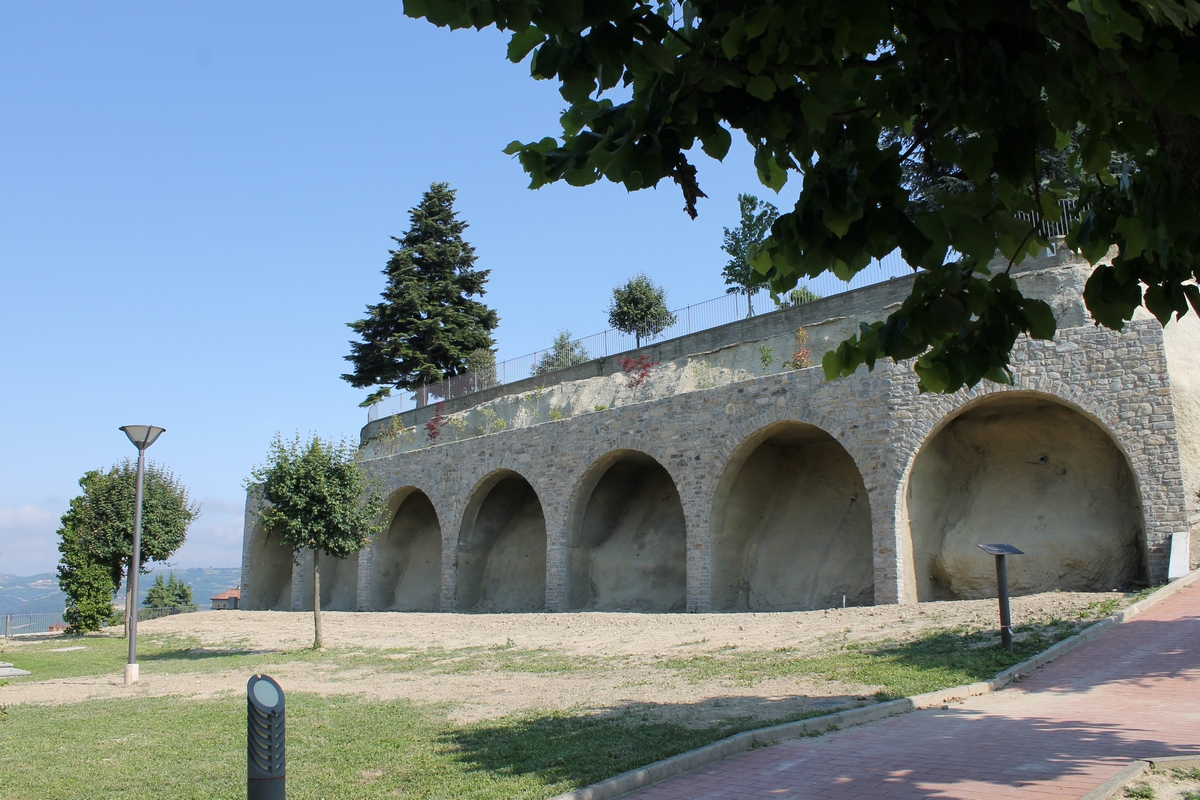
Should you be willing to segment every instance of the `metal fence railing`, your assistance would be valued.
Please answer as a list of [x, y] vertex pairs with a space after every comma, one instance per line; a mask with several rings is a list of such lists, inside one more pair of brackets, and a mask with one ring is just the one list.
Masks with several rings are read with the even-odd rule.
[[1059, 201], [1058, 205], [1061, 210], [1061, 219], [1057, 221], [1047, 220], [1041, 213], [1033, 214], [1022, 212], [1016, 212], [1015, 216], [1028, 222], [1036, 224], [1043, 235], [1049, 238], [1063, 238], [1068, 234], [1071, 224], [1080, 217], [1088, 207], [1078, 208], [1075, 200], [1070, 198]]
[[658, 342], [713, 328], [800, 302], [837, 295], [912, 274], [912, 270], [896, 251], [880, 260], [875, 259], [849, 282], [843, 281], [828, 273], [802, 281], [799, 287], [782, 300], [782, 307], [765, 288], [750, 295], [729, 294], [674, 310], [672, 323], [656, 331], [648, 331], [641, 335], [611, 329], [572, 341], [568, 346], [541, 350], [442, 381], [425, 385], [415, 390], [383, 399], [368, 408], [368, 422], [374, 420], [557, 370], [590, 360], [629, 351], [651, 342]]
[[3, 630], [4, 638], [12, 638], [16, 636], [53, 632], [64, 630], [66, 626], [61, 613], [18, 613], [16, 614], [5, 614], [3, 622]]

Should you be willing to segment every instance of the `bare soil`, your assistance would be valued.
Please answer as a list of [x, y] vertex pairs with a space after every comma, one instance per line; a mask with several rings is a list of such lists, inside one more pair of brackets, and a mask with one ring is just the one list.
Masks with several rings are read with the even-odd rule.
[[[177, 635], [199, 648], [259, 652], [262, 670], [277, 678], [290, 691], [453, 705], [452, 717], [467, 722], [525, 711], [571, 709], [597, 712], [653, 707], [658, 714], [704, 724], [728, 717], [747, 715], [765, 719], [870, 700], [877, 687], [797, 678], [763, 680], [749, 687], [724, 680], [689, 681], [675, 672], [653, 666], [660, 659], [734, 649], [743, 652], [796, 648], [799, 655], [815, 655], [852, 643], [908, 641], [940, 629], [994, 627], [998, 615], [995, 599], [775, 613], [673, 614], [604, 613], [522, 614], [366, 613], [325, 612], [322, 616], [328, 659], [289, 662], [277, 656], [311, 646], [313, 623], [311, 612], [215, 612], [180, 615], [138, 624], [140, 635]], [[0, 704], [56, 704], [134, 696], [178, 696], [206, 698], [244, 691], [248, 673], [243, 669], [164, 674], [143, 662], [139, 684], [123, 687], [121, 673], [0, 686]], [[410, 652], [492, 649], [550, 653], [577, 664], [569, 670], [547, 673], [485, 669], [464, 672], [343, 667], [338, 662], [353, 653], [382, 653], [404, 659]], [[1096, 605], [1121, 594], [1056, 592], [1013, 598], [1014, 623], [1045, 623], [1095, 616]]]

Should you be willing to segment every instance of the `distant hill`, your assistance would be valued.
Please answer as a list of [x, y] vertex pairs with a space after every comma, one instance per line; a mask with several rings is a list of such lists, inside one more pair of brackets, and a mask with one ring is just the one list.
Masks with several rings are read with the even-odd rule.
[[[0, 615], [12, 613], [61, 613], [65, 606], [65, 595], [58, 589], [57, 576], [53, 573], [42, 573], [30, 576], [19, 576], [0, 574]], [[210, 568], [172, 569], [168, 568], [154, 571], [139, 578], [139, 602], [143, 600], [156, 575], [161, 573], [166, 579], [172, 572], [192, 588], [194, 600], [202, 611], [210, 608], [209, 598], [225, 590], [238, 587], [240, 582], [240, 568]], [[123, 586], [115, 600], [119, 605], [124, 602]]]

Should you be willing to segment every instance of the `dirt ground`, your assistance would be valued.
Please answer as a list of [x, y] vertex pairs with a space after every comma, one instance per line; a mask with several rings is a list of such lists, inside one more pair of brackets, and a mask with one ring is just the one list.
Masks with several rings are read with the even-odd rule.
[[[653, 666], [659, 659], [735, 649], [742, 652], [795, 648], [803, 655], [815, 655], [850, 642], [905, 641], [944, 627], [993, 628], [998, 615], [995, 599], [779, 613], [667, 614], [601, 613], [557, 614], [323, 613], [324, 637], [329, 659], [272, 663], [272, 655], [309, 647], [312, 640], [312, 614], [283, 612], [211, 612], [174, 616], [139, 624], [139, 635], [178, 635], [203, 648], [259, 652], [262, 667], [291, 691], [453, 704], [452, 717], [467, 722], [531, 710], [570, 709], [598, 712], [644, 708], [699, 724], [734, 716], [775, 718], [812, 709], [839, 707], [872, 699], [874, 687], [788, 677], [739, 686], [728, 680], [689, 681], [675, 672]], [[133, 696], [179, 696], [204, 698], [245, 691], [246, 670], [156, 674], [153, 663], [142, 663], [140, 683], [124, 688], [121, 674], [0, 685], [0, 704], [54, 704]], [[466, 648], [543, 651], [585, 663], [580, 669], [548, 673], [488, 670], [457, 672], [338, 667], [343, 654], [397, 650], [458, 650]], [[1012, 599], [1014, 624], [1079, 619], [1078, 612], [1119, 595], [1107, 593], [1046, 593]]]

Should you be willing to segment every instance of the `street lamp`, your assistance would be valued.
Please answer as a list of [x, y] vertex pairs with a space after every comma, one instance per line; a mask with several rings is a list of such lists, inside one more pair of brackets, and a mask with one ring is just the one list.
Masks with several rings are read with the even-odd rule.
[[136, 660], [137, 600], [137, 586], [140, 567], [140, 545], [144, 468], [144, 452], [166, 430], [155, 426], [129, 425], [120, 428], [138, 450], [135, 499], [133, 545], [127, 585], [127, 620], [129, 624], [129, 645], [128, 662], [125, 667], [124, 681], [127, 685], [138, 682], [138, 665]]

